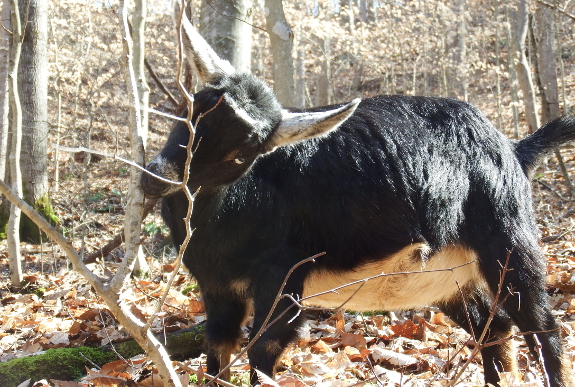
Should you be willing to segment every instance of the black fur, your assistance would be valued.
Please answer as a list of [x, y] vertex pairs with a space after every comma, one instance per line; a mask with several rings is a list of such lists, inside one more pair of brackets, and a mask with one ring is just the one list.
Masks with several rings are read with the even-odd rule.
[[[479, 287], [465, 290], [474, 331], [481, 332], [487, 318], [492, 295], [498, 287], [500, 269], [510, 252], [509, 271], [505, 278], [505, 287], [514, 291], [493, 320], [491, 339], [506, 337], [513, 323], [522, 331], [546, 331], [537, 335], [542, 348], [546, 369], [553, 387], [570, 385], [561, 372], [562, 351], [556, 323], [551, 314], [544, 285], [545, 268], [532, 212], [529, 173], [540, 158], [556, 146], [575, 139], [575, 119], [566, 117], [546, 124], [540, 131], [516, 143], [504, 138], [476, 108], [458, 100], [426, 97], [382, 96], [363, 100], [350, 118], [325, 138], [307, 140], [267, 153], [274, 130], [281, 119], [281, 108], [269, 90], [251, 76], [243, 76], [205, 88], [195, 96], [194, 117], [214, 107], [225, 93], [219, 105], [199, 121], [195, 141], [198, 146], [191, 165], [190, 189], [200, 188], [192, 217], [193, 235], [183, 261], [200, 285], [207, 312], [208, 373], [217, 373], [220, 368], [219, 355], [236, 346], [240, 336], [240, 325], [253, 302], [255, 316], [253, 332], [258, 331], [287, 273], [295, 263], [322, 251], [327, 254], [293, 272], [284, 292], [301, 296], [305, 279], [312, 269], [342, 273], [391, 255], [412, 244], [424, 243], [431, 248], [430, 256], [448, 246], [463, 246], [477, 253], [480, 270], [491, 293]], [[296, 314], [294, 308], [263, 334], [249, 352], [251, 366], [271, 375], [282, 351], [294, 338], [302, 317], [287, 323]], [[188, 203], [182, 191], [163, 198], [163, 216], [170, 229], [176, 246], [180, 245], [185, 235], [183, 220]], [[181, 167], [186, 159], [183, 147], [190, 135], [184, 123], [177, 123], [160, 155]], [[501, 346], [484, 349], [486, 383], [498, 383]], [[453, 298], [436, 304], [468, 329], [461, 300], [456, 293]], [[144, 175], [141, 185], [149, 196], [159, 196], [166, 192], [166, 184]], [[258, 123], [252, 127], [229, 106], [230, 97]], [[229, 155], [245, 158], [245, 164], [235, 165]], [[292, 304], [285, 299], [277, 308], [278, 312]]]

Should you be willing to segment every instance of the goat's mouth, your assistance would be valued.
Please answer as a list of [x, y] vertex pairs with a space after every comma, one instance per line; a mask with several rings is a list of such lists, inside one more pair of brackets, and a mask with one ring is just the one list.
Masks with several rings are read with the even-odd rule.
[[140, 185], [144, 193], [146, 198], [152, 199], [156, 199], [164, 197], [174, 192], [179, 189], [179, 186], [175, 184], [171, 184], [158, 179], [152, 175], [147, 173], [143, 173], [140, 181]]

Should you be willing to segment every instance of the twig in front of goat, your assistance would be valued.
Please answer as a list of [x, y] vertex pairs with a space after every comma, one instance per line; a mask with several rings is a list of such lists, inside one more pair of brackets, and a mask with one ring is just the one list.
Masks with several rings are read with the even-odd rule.
[[[344, 307], [363, 286], [367, 282], [374, 279], [388, 276], [405, 275], [451, 271], [464, 266], [474, 263], [476, 261], [471, 261], [467, 263], [444, 269], [399, 272], [389, 273], [383, 273], [348, 283], [326, 291], [304, 297], [298, 300], [291, 295], [282, 293], [293, 271], [303, 264], [308, 262], [312, 262], [325, 253], [320, 253], [299, 262], [291, 268], [284, 280], [276, 297], [273, 305], [260, 329], [254, 337], [240, 353], [225, 367], [214, 377], [218, 378], [242, 357], [264, 332], [283, 317], [289, 311], [294, 307], [298, 307], [298, 312], [296, 316], [303, 310], [335, 311]], [[336, 308], [331, 308], [304, 306], [300, 302], [329, 293], [337, 293], [340, 289], [355, 285], [361, 284], [346, 301]], [[269, 321], [279, 301], [284, 298], [290, 299], [293, 303], [271, 321]], [[211, 385], [210, 381], [207, 385]]]
[[[448, 386], [454, 386], [461, 377], [467, 368], [484, 347], [484, 341], [488, 333], [495, 314], [500, 310], [503, 304], [512, 293], [512, 289], [508, 289], [509, 292], [500, 300], [504, 282], [505, 276], [510, 269], [508, 268], [511, 252], [507, 252], [506, 260], [500, 271], [500, 277], [498, 287], [490, 308], [488, 317], [482, 333], [477, 340], [474, 336], [475, 343], [474, 348], [466, 361], [458, 372], [449, 383]], [[470, 331], [473, 337], [473, 329], [467, 306], [465, 303], [465, 298], [461, 292], [465, 305], [464, 309], [470, 326]], [[448, 360], [446, 367], [451, 363]]]
[[182, 182], [173, 181], [157, 175], [147, 170], [143, 167], [132, 161], [124, 158], [120, 156], [109, 154], [104, 152], [98, 151], [84, 147], [70, 147], [58, 146], [57, 148], [62, 151], [75, 153], [81, 151], [99, 155], [106, 157], [112, 158], [118, 160], [135, 167], [141, 171], [146, 173], [164, 182], [171, 184], [177, 185], [181, 185]]

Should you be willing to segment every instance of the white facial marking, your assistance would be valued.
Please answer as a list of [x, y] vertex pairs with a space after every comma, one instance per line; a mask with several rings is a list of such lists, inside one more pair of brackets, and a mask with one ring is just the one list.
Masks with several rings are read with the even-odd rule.
[[332, 292], [303, 301], [304, 305], [324, 307], [338, 307], [352, 297], [343, 308], [357, 311], [374, 310], [394, 310], [414, 308], [428, 305], [451, 298], [459, 292], [459, 288], [471, 283], [482, 281], [482, 277], [479, 271], [475, 253], [465, 248], [457, 246], [446, 247], [438, 252], [427, 257], [423, 256], [429, 253], [429, 247], [424, 244], [415, 244], [405, 248], [396, 254], [378, 261], [365, 264], [353, 271], [341, 273], [317, 270], [312, 273], [305, 279], [303, 297], [327, 291], [346, 284], [384, 273], [412, 272], [452, 268], [464, 264], [468, 264], [451, 271], [441, 271], [384, 276], [369, 280], [359, 290], [361, 283], [339, 289], [336, 293]]
[[258, 120], [248, 114], [248, 112], [235, 101], [234, 98], [230, 98], [226, 94], [225, 100], [235, 113], [238, 117], [251, 127], [259, 130], [267, 124], [266, 121]]

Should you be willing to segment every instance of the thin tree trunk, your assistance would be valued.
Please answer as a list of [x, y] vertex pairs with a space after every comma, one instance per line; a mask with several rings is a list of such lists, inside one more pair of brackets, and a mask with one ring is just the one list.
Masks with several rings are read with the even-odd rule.
[[[22, 109], [22, 143], [21, 156], [22, 180], [24, 199], [46, 217], [50, 221], [54, 223], [58, 220], [54, 213], [49, 195], [47, 150], [48, 146], [48, 65], [47, 61], [48, 31], [48, 2], [44, 0], [27, 0], [20, 2], [19, 7], [22, 20], [27, 19], [27, 23], [23, 25], [24, 33], [18, 78], [19, 94], [27, 97], [21, 99]], [[24, 215], [21, 222], [21, 238], [40, 243], [41, 238], [39, 228]]]
[[[133, 31], [131, 35], [129, 30], [126, 0], [124, 0], [120, 16], [126, 30], [126, 34], [123, 39], [123, 43], [126, 67], [125, 77], [129, 92], [132, 97], [133, 106], [130, 110], [129, 120], [130, 126], [131, 160], [141, 166], [145, 165], [145, 148], [148, 128], [147, 107], [149, 90], [145, 80], [144, 53], [144, 39], [145, 19], [147, 12], [146, 0], [136, 0], [133, 17]], [[141, 272], [147, 272], [148, 268], [140, 246], [140, 231], [143, 213], [144, 195], [139, 183], [141, 174], [139, 169], [131, 166], [129, 183], [128, 198], [126, 207], [124, 224], [125, 252], [126, 257], [118, 270], [119, 274], [111, 285], [115, 289], [119, 291], [123, 285], [123, 278], [135, 269]]]
[[10, 36], [7, 31], [11, 29], [10, 24], [10, 7], [8, 1], [3, 1], [0, 5], [0, 22], [8, 29], [0, 28], [0, 180], [6, 180], [7, 157], [9, 136], [9, 99], [8, 92], [9, 78], [8, 80], [10, 49]]
[[286, 20], [281, 0], [265, 0], [265, 6], [267, 10], [266, 17], [266, 28], [270, 39], [273, 63], [274, 90], [278, 100], [283, 106], [290, 107], [296, 106], [294, 72], [294, 68], [292, 55], [294, 35], [290, 26]]
[[537, 113], [536, 98], [529, 63], [525, 53], [526, 48], [526, 41], [528, 29], [528, 13], [526, 0], [520, 0], [516, 16], [514, 19], [516, 20], [515, 26], [514, 47], [514, 62], [518, 76], [519, 84], [523, 94], [523, 100], [525, 108], [525, 115], [527, 119], [529, 127], [529, 133], [532, 133], [540, 127]]
[[518, 82], [516, 68], [513, 62], [514, 55], [513, 51], [512, 34], [509, 17], [509, 9], [510, 8], [506, 7], [506, 45], [507, 49], [508, 57], [507, 65], [510, 76], [510, 87], [512, 102], [512, 106], [514, 129], [514, 138], [517, 139], [519, 138], [519, 113], [518, 111], [519, 99], [517, 91], [518, 86]]
[[467, 26], [465, 14], [467, 5], [465, 0], [458, 0], [456, 13], [458, 16], [457, 31], [456, 35], [455, 48], [452, 56], [453, 60], [452, 67], [453, 65], [452, 77], [452, 82], [450, 95], [467, 101], [468, 97], [467, 92], [467, 52], [466, 48]]
[[[10, 172], [12, 184], [12, 190], [15, 195], [20, 198], [22, 197], [22, 179], [20, 167], [21, 140], [22, 132], [22, 114], [18, 90], [18, 69], [22, 48], [22, 26], [18, 4], [18, 0], [10, 0], [11, 12], [12, 40], [9, 69], [10, 95], [11, 126], [12, 138], [11, 150], [9, 158], [10, 162]], [[20, 225], [21, 211], [15, 204], [11, 205], [10, 215], [7, 232], [7, 238], [10, 263], [11, 281], [13, 286], [19, 287], [22, 279], [19, 225]]]
[[324, 106], [333, 103], [333, 93], [331, 85], [331, 38], [327, 37], [326, 39], [317, 38], [318, 44], [321, 48], [324, 54], [324, 60], [321, 64], [321, 72], [318, 76], [316, 86], [316, 106]]
[[502, 98], [501, 82], [501, 78], [500, 74], [501, 70], [501, 52], [499, 44], [501, 38], [499, 18], [499, 0], [495, 0], [495, 13], [494, 17], [495, 21], [495, 55], [496, 67], [495, 71], [496, 81], [496, 94], [497, 116], [497, 128], [503, 133], [502, 110], [502, 106], [501, 102]]
[[[544, 103], [543, 106], [543, 119], [545, 122], [560, 117], [560, 112], [556, 60], [556, 55], [554, 45], [555, 38], [554, 17], [553, 9], [538, 3], [536, 11], [537, 34], [538, 38], [537, 45], [537, 61], [540, 81], [542, 86]], [[570, 193], [571, 197], [575, 197], [575, 189], [572, 184], [562, 157], [558, 149], [556, 149], [555, 154], [558, 160], [559, 165]]]
[[538, 4], [535, 14], [537, 29], [537, 62], [542, 89], [546, 103], [546, 109], [543, 110], [543, 123], [560, 116], [556, 62], [556, 58], [554, 44], [554, 19], [553, 10], [549, 7]]
[[300, 49], [297, 53], [296, 68], [296, 107], [301, 108], [306, 108], [306, 91], [304, 73], [304, 51]]

